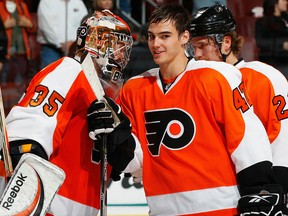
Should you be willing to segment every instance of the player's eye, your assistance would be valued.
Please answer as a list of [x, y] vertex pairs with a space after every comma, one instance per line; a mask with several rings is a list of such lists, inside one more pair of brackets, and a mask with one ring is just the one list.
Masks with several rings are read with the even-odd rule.
[[148, 34], [148, 40], [152, 40], [156, 37], [155, 36], [150, 34], [149, 36]]
[[209, 45], [209, 43], [207, 42], [199, 42], [201, 43], [193, 44], [194, 50], [196, 48], [200, 49], [204, 49], [205, 47]]
[[166, 39], [170, 36], [168, 35], [162, 35], [161, 37], [162, 39]]

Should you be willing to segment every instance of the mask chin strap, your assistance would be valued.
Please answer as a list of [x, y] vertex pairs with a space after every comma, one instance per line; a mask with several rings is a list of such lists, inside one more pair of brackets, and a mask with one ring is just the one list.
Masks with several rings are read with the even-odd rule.
[[228, 54], [223, 54], [221, 51], [222, 45], [222, 41], [224, 37], [224, 35], [220, 34], [215, 34], [214, 36], [213, 34], [214, 40], [217, 44], [219, 51], [222, 57], [222, 59], [225, 63], [227, 59], [227, 58], [230, 54], [232, 51], [232, 50], [231, 48]]
[[228, 54], [224, 54], [221, 52], [222, 44], [223, 43], [218, 43], [217, 41], [219, 51], [222, 57], [222, 59], [225, 63], [227, 59], [227, 58], [230, 54], [232, 52], [232, 48], [230, 48], [230, 52], [229, 50]]

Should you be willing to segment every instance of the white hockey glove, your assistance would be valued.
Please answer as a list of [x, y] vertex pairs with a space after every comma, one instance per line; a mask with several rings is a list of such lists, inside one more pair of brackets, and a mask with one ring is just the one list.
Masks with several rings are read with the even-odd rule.
[[283, 209], [285, 208], [286, 198], [286, 194], [283, 193], [283, 190], [281, 186], [276, 184], [272, 184], [274, 185], [266, 185], [262, 187], [260, 193], [251, 194], [247, 195], [241, 197], [238, 203], [238, 209], [240, 213], [240, 216], [282, 216], [283, 214]]
[[134, 158], [135, 142], [132, 136], [131, 131], [130, 121], [129, 120], [122, 111], [119, 105], [116, 104], [113, 100], [106, 96], [104, 96], [104, 101], [99, 101], [97, 100], [91, 103], [90, 107], [88, 109], [87, 119], [88, 123], [89, 134], [90, 138], [94, 140], [94, 150], [99, 153], [101, 148], [102, 142], [102, 134], [107, 133], [107, 149], [108, 153], [107, 157], [108, 161], [116, 170], [120, 171], [124, 170], [130, 161]]

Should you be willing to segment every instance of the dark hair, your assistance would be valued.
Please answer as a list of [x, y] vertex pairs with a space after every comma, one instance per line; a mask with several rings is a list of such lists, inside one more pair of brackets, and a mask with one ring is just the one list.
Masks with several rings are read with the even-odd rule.
[[174, 24], [177, 31], [178, 31], [179, 35], [186, 31], [187, 30], [189, 30], [189, 18], [190, 18], [187, 10], [181, 5], [179, 4], [172, 3], [168, 4], [164, 4], [164, 5], [157, 8], [152, 13], [148, 21], [148, 25], [152, 24], [153, 23], [158, 23], [163, 22], [170, 21]]
[[230, 36], [231, 38], [231, 49], [232, 53], [236, 55], [240, 53], [242, 47], [245, 39], [244, 38], [243, 36], [239, 35], [234, 31], [235, 32], [229, 32], [224, 35], [225, 36]]
[[267, 16], [273, 16], [275, 8], [275, 4], [277, 4], [279, 0], [264, 0], [263, 3], [264, 15]]

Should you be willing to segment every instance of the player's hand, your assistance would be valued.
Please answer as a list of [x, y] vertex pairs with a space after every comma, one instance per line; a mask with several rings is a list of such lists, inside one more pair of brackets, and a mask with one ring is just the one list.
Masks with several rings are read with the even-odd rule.
[[125, 115], [122, 111], [119, 105], [116, 104], [113, 100], [108, 97], [104, 96], [104, 101], [96, 101], [92, 103], [88, 109], [88, 113], [87, 118], [89, 130], [89, 135], [94, 141], [94, 147], [93, 152], [96, 153], [94, 158], [99, 161], [95, 161], [96, 163], [100, 161], [99, 152], [100, 154], [101, 145], [103, 144], [102, 140], [102, 136], [105, 132], [107, 135], [107, 159], [109, 164], [118, 171], [123, 171], [129, 163], [134, 157], [134, 153], [136, 145], [135, 141], [131, 133], [131, 127], [129, 119]]
[[246, 195], [241, 197], [238, 203], [238, 209], [240, 213], [240, 216], [282, 216], [285, 205], [286, 199], [284, 199], [284, 195], [282, 187], [279, 185], [265, 185], [262, 190], [258, 193]]
[[112, 110], [108, 107], [105, 101], [99, 101], [97, 100], [92, 102], [88, 109], [87, 115], [87, 119], [89, 132], [89, 137], [93, 140], [99, 140], [101, 137], [98, 135], [105, 133], [111, 133], [114, 129], [113, 125], [114, 121], [112, 114]]
[[131, 128], [129, 119], [125, 116], [121, 109], [119, 105], [116, 104], [113, 100], [108, 97], [104, 96], [104, 101], [99, 101], [97, 100], [93, 102], [88, 109], [87, 120], [88, 121], [89, 137], [94, 140], [94, 149], [99, 150], [102, 143], [102, 134], [108, 134], [107, 138], [108, 148], [108, 155], [114, 151], [117, 145], [119, 145], [129, 138], [131, 135]]

